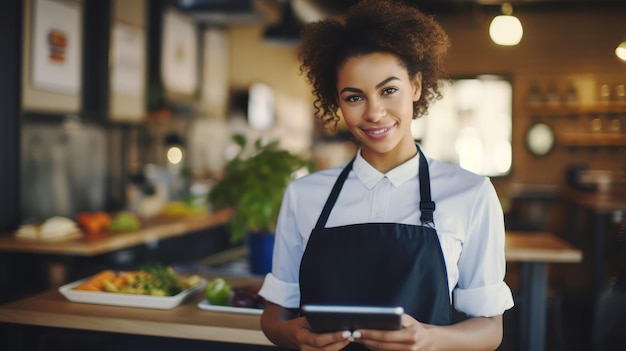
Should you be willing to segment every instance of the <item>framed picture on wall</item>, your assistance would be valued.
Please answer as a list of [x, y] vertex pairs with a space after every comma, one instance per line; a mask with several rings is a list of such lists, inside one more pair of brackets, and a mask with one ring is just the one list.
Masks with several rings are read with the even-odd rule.
[[199, 85], [201, 86], [201, 105], [204, 111], [210, 116], [225, 117], [227, 113], [228, 105], [229, 83], [228, 70], [229, 72], [229, 63], [228, 56], [229, 44], [226, 29], [210, 28], [204, 31], [202, 35], [202, 80]]
[[198, 39], [194, 22], [187, 16], [173, 9], [168, 9], [163, 13], [162, 62], [161, 69], [164, 87], [167, 93], [189, 97], [194, 95], [197, 89], [198, 53]]
[[31, 40], [32, 49], [31, 62], [31, 77], [33, 88], [51, 92], [72, 95], [78, 95], [81, 90], [82, 42], [81, 28], [82, 18], [82, 10], [79, 2], [63, 0], [33, 0]]
[[118, 121], [137, 122], [142, 120], [145, 115], [146, 47], [146, 36], [144, 28], [117, 21], [112, 24], [111, 34], [110, 65], [111, 69], [110, 82], [110, 116], [112, 120]]

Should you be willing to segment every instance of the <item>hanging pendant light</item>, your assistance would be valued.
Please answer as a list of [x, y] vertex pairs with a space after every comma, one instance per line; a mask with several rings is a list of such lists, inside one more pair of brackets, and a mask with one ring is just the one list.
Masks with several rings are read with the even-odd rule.
[[513, 10], [511, 5], [505, 2], [502, 6], [502, 14], [495, 17], [490, 24], [489, 33], [491, 38], [496, 44], [506, 46], [512, 46], [516, 45], [520, 42], [523, 35], [523, 29], [521, 23], [518, 18], [512, 15]]
[[615, 50], [615, 53], [618, 58], [623, 61], [626, 61], [626, 40], [620, 43]]

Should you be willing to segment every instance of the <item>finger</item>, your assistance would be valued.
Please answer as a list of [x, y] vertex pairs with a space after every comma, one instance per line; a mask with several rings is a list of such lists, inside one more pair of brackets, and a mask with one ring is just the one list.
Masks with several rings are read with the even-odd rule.
[[[397, 345], [390, 349], [400, 349], [411, 343], [413, 339], [410, 330], [404, 329], [393, 331], [386, 331], [361, 329], [363, 330], [355, 330], [352, 334], [354, 341], [359, 343], [366, 344], [371, 347], [373, 346], [386, 349], [392, 344]], [[380, 346], [384, 344], [384, 348]]]
[[407, 345], [400, 343], [390, 343], [373, 340], [363, 339], [355, 339], [355, 343], [358, 343], [366, 347], [367, 349], [375, 351], [382, 350], [388, 351], [401, 350], [406, 350]]
[[321, 333], [319, 334], [310, 332], [307, 338], [305, 343], [316, 348], [330, 349], [332, 346], [333, 350], [336, 345], [342, 346], [340, 345], [346, 346], [351, 340], [352, 333], [349, 331], [339, 331], [341, 332], [325, 333]]
[[403, 314], [401, 318], [402, 329], [403, 328], [408, 328], [418, 323], [420, 323], [416, 320], [411, 316], [407, 314]]

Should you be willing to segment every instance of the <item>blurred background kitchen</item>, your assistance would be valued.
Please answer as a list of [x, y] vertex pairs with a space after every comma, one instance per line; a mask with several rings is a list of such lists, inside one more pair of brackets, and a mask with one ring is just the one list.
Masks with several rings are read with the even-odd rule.
[[[75, 217], [80, 211], [131, 211], [147, 218], [157, 215], [168, 202], [204, 196], [221, 174], [225, 162], [238, 151], [230, 136], [237, 133], [265, 140], [279, 139], [281, 147], [315, 161], [317, 169], [339, 165], [351, 158], [355, 149], [341, 124], [335, 132], [323, 130], [313, 116], [311, 89], [300, 74], [297, 56], [298, 34], [300, 24], [339, 14], [357, 0], [4, 0], [0, 6], [0, 219], [0, 234], [11, 237], [21, 225], [40, 223], [53, 216]], [[518, 0], [507, 3], [497, 0], [409, 0], [424, 11], [433, 14], [450, 36], [453, 44], [447, 64], [450, 79], [445, 99], [436, 103], [428, 115], [414, 123], [414, 135], [430, 156], [452, 162], [492, 178], [505, 209], [507, 230], [552, 233], [584, 251], [581, 264], [550, 264], [548, 331], [552, 349], [588, 350], [591, 334], [579, 332], [591, 325], [598, 297], [623, 271], [626, 225], [626, 1], [560, 0]], [[6, 251], [0, 251], [0, 303], [49, 288], [51, 269], [25, 263], [37, 256]], [[521, 30], [517, 38], [500, 37], [510, 29], [490, 28], [495, 16], [514, 15]], [[508, 281], [514, 290], [520, 275], [514, 263], [510, 263]]]

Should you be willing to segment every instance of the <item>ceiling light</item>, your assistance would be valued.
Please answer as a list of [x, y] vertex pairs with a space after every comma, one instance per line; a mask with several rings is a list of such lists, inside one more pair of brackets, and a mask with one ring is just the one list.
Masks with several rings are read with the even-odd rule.
[[495, 17], [490, 24], [489, 33], [491, 38], [496, 44], [506, 46], [513, 46], [519, 43], [523, 35], [523, 29], [521, 23], [518, 18], [512, 15], [512, 6], [505, 2], [502, 6], [502, 14]]
[[615, 53], [617, 57], [623, 61], [626, 61], [626, 41], [624, 41], [615, 49]]

